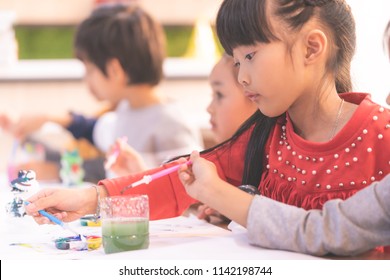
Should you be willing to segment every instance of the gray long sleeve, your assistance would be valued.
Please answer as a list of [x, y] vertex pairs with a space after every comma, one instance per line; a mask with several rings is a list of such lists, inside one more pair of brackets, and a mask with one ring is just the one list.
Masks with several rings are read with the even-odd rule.
[[281, 203], [263, 196], [255, 196], [250, 207], [247, 222], [248, 237], [252, 244], [267, 248], [287, 250], [320, 256], [330, 253], [338, 255], [355, 255], [369, 250], [379, 246], [390, 245], [390, 173], [382, 181], [374, 183], [344, 201], [339, 199], [331, 200], [325, 203], [322, 210], [307, 210]]

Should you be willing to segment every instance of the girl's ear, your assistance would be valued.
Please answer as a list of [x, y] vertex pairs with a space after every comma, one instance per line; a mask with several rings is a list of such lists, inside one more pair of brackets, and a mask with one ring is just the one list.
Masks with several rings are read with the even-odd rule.
[[114, 58], [112, 58], [107, 62], [106, 67], [107, 75], [110, 80], [127, 84], [128, 80], [127, 74], [126, 73], [122, 67], [118, 59]]
[[310, 64], [314, 62], [315, 62], [326, 54], [326, 52], [328, 41], [327, 37], [323, 31], [316, 29], [315, 29], [308, 32], [305, 38], [305, 60], [306, 64]]

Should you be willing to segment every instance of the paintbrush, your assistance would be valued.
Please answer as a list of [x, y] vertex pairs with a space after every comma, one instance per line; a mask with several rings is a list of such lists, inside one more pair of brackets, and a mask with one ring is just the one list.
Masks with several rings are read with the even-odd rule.
[[[115, 146], [112, 152], [108, 157], [106, 163], [104, 165], [105, 170], [109, 170], [114, 163], [115, 163], [118, 156], [119, 156], [120, 150], [118, 146], [119, 145]], [[127, 137], [125, 136], [119, 138], [119, 141], [123, 142], [127, 142]]]
[[143, 184], [148, 184], [152, 181], [159, 178], [169, 174], [176, 171], [181, 167], [179, 166], [186, 164], [186, 165], [191, 164], [191, 161], [187, 161], [181, 164], [178, 164], [155, 173], [153, 174], [148, 175], [144, 175], [143, 178], [133, 183], [126, 187], [122, 190], [122, 193], [126, 190], [133, 187]]
[[[47, 218], [52, 222], [62, 227], [63, 229], [68, 230], [74, 233], [75, 235], [80, 236], [81, 240], [85, 239], [85, 237], [77, 232], [68, 225], [70, 224], [65, 223], [56, 217], [43, 210], [39, 210], [38, 212], [43, 216]], [[28, 201], [24, 201], [25, 206], [31, 203]]]

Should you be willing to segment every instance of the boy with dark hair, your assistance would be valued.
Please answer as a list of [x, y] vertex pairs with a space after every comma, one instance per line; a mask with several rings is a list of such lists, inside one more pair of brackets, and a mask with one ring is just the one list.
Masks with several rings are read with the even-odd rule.
[[[71, 132], [76, 139], [85, 138], [105, 154], [119, 137], [128, 139], [128, 143], [143, 159], [147, 168], [158, 166], [164, 161], [177, 154], [187, 153], [192, 150], [201, 148], [201, 140], [199, 130], [195, 127], [191, 127], [185, 120], [184, 114], [177, 104], [166, 99], [158, 93], [157, 88], [163, 77], [163, 64], [165, 57], [165, 39], [162, 27], [145, 11], [137, 5], [109, 4], [98, 6], [87, 19], [80, 24], [75, 35], [75, 53], [85, 66], [85, 80], [92, 94], [99, 100], [104, 100], [117, 105], [115, 109], [98, 117], [90, 118], [73, 112], [57, 117], [44, 115], [23, 117], [13, 124], [6, 116], [2, 116], [4, 127], [19, 139], [23, 139], [49, 121], [57, 123]], [[90, 161], [85, 161], [86, 176], [85, 180], [95, 182], [106, 177], [104, 167], [104, 156]], [[46, 178], [50, 177], [48, 173], [52, 173], [53, 179], [58, 179], [58, 167], [49, 169], [46, 163], [29, 163], [16, 169], [32, 169]], [[58, 166], [59, 160], [58, 156], [55, 160]]]

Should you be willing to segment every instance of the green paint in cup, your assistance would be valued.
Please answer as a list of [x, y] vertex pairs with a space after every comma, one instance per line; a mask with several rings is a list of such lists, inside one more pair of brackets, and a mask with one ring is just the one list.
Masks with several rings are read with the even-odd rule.
[[101, 199], [102, 239], [104, 250], [106, 254], [114, 253], [133, 250], [146, 249], [149, 247], [149, 210], [148, 197], [145, 195], [135, 195], [131, 196], [124, 196], [108, 197]]

